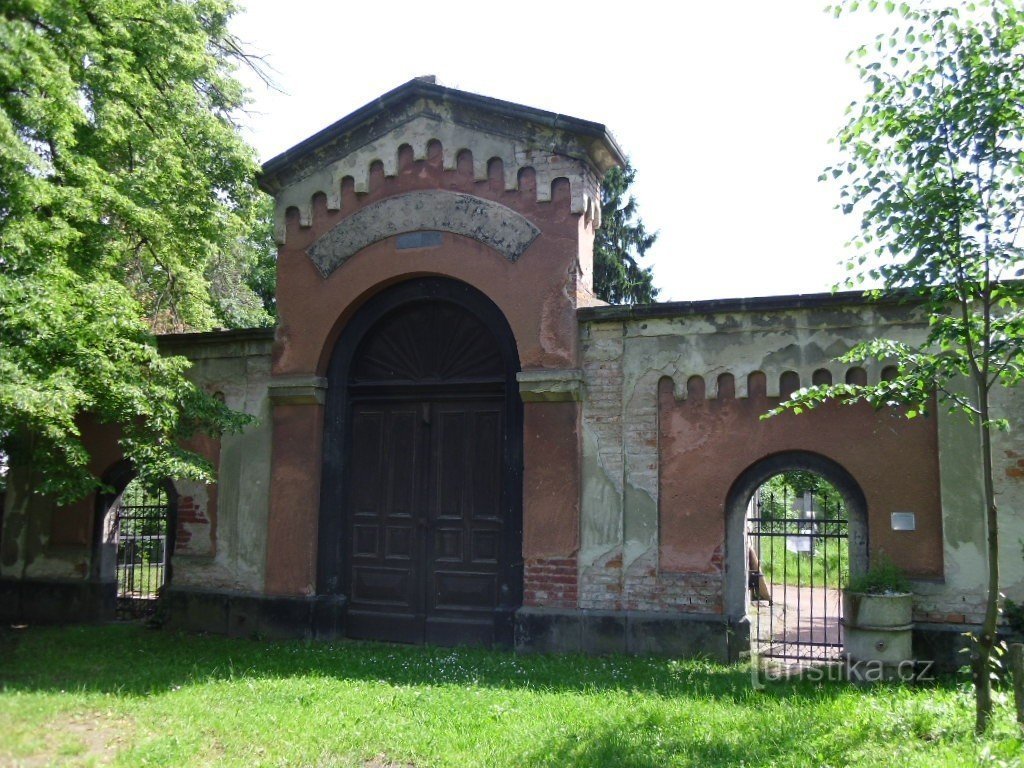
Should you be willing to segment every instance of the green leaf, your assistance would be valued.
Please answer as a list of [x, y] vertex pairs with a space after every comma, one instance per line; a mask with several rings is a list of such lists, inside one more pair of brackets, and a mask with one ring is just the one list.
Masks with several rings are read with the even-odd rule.
[[38, 490], [66, 500], [90, 493], [98, 484], [78, 424], [86, 413], [103, 423], [120, 426], [122, 448], [140, 475], [211, 480], [212, 468], [202, 457], [181, 448], [182, 440], [199, 431], [215, 435], [242, 427], [252, 419], [232, 411], [188, 381], [186, 360], [160, 355], [154, 333], [271, 323], [274, 262], [268, 201], [254, 186], [258, 167], [253, 150], [240, 138], [233, 116], [245, 103], [244, 91], [232, 72], [242, 61], [228, 25], [234, 7], [223, 0], [35, 2], [6, 3], [0, 24], [0, 262], [0, 451], [14, 465], [30, 464], [42, 480]]

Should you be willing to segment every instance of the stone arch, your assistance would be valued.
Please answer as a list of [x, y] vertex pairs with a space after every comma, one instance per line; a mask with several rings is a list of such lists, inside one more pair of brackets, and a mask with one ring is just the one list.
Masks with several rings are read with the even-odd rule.
[[431, 190], [405, 193], [378, 201], [344, 219], [314, 242], [307, 250], [307, 254], [322, 275], [326, 278], [362, 249], [388, 237], [422, 231], [444, 231], [469, 237], [493, 248], [511, 262], [515, 262], [540, 234], [540, 229], [521, 214], [502, 204], [472, 195], [442, 190]]
[[860, 484], [842, 465], [830, 458], [810, 451], [792, 450], [773, 454], [758, 460], [741, 473], [731, 486], [726, 499], [726, 556], [724, 608], [731, 622], [740, 622], [745, 618], [747, 610], [747, 554], [745, 530], [748, 503], [758, 487], [772, 477], [786, 471], [803, 470], [819, 475], [833, 485], [842, 495], [846, 505], [849, 522], [849, 563], [851, 575], [865, 571], [868, 564], [867, 500]]

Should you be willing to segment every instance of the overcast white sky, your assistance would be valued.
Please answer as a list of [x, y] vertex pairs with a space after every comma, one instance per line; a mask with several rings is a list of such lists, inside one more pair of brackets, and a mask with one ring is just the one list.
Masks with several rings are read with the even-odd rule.
[[264, 161], [412, 77], [434, 73], [442, 84], [606, 124], [638, 170], [634, 190], [645, 223], [661, 235], [649, 254], [662, 301], [825, 291], [843, 274], [839, 264], [855, 222], [833, 210], [837, 189], [816, 179], [836, 153], [828, 142], [843, 122], [846, 105], [863, 93], [852, 66], [845, 63], [845, 53], [894, 23], [883, 14], [833, 18], [817, 0], [751, 0], [662, 3], [620, 2], [346, 2], [342, 0], [249, 0], [233, 26], [252, 51], [266, 54], [282, 93], [269, 90], [249, 76], [254, 102], [247, 122], [248, 136]]

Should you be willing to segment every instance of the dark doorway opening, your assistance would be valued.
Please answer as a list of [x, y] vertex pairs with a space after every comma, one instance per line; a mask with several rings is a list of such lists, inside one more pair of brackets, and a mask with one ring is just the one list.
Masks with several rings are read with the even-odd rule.
[[358, 311], [339, 338], [329, 370], [318, 584], [321, 593], [347, 595], [346, 633], [352, 637], [430, 644], [512, 644], [512, 616], [522, 602], [521, 520], [521, 407], [514, 378], [519, 366], [514, 341], [503, 315], [487, 298], [469, 286], [448, 279], [430, 278], [404, 283], [378, 294]]

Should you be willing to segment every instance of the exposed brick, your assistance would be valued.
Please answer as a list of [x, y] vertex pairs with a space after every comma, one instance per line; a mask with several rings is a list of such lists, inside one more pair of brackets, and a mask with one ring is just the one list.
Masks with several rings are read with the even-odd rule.
[[203, 507], [197, 503], [194, 497], [188, 495], [179, 497], [176, 507], [176, 516], [177, 522], [175, 534], [175, 554], [189, 554], [191, 542], [197, 526], [207, 526], [211, 523]]
[[575, 558], [531, 558], [526, 561], [524, 571], [524, 601], [527, 605], [568, 608], [575, 607], [578, 601], [578, 566]]

